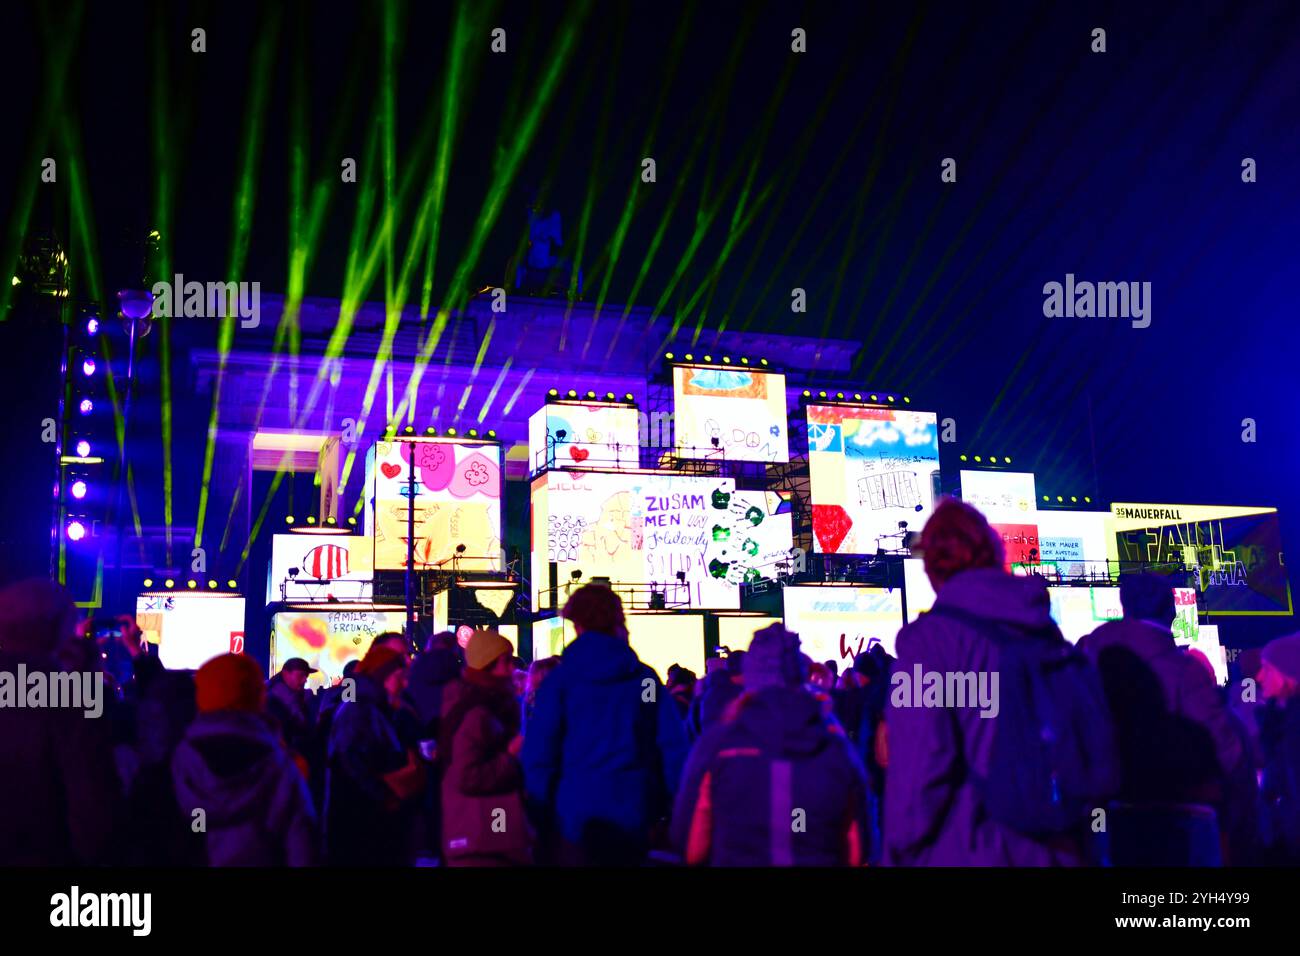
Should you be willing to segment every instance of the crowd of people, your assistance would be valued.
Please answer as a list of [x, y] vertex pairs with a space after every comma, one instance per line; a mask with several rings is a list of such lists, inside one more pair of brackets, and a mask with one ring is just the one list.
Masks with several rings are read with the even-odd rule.
[[943, 501], [927, 523], [918, 546], [937, 596], [933, 608], [898, 633], [896, 661], [876, 646], [844, 669], [806, 657], [797, 636], [776, 623], [756, 632], [748, 648], [710, 659], [702, 676], [675, 665], [662, 681], [631, 649], [623, 604], [610, 588], [592, 584], [575, 590], [562, 611], [577, 635], [560, 655], [523, 666], [508, 639], [491, 630], [475, 631], [463, 648], [452, 633], [435, 634], [418, 653], [402, 634], [380, 634], [334, 685], [312, 692], [310, 663], [289, 659], [269, 682], [248, 654], [220, 655], [193, 673], [164, 670], [126, 619], [111, 650], [81, 626], [65, 591], [47, 582], [25, 582], [0, 593], [0, 672], [99, 669], [108, 687], [102, 718], [55, 707], [0, 707], [0, 865], [711, 865], [715, 866], [1213, 864], [1300, 863], [1300, 634], [1280, 638], [1234, 662], [1233, 680], [1220, 689], [1205, 657], [1175, 645], [1169, 580], [1145, 574], [1120, 578], [1123, 614], [1070, 647], [1054, 625], [1044, 581], [1007, 572], [1001, 541], [978, 511], [957, 501]]

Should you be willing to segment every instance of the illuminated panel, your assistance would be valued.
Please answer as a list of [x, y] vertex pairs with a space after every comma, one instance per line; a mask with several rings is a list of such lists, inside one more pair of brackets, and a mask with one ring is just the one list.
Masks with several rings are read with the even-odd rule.
[[625, 468], [639, 466], [639, 435], [640, 421], [638, 409], [629, 405], [570, 402], [550, 402], [529, 418], [529, 468], [532, 473], [547, 468], [582, 466], [605, 468]]
[[1280, 520], [1276, 508], [1124, 503], [1113, 503], [1112, 510], [1119, 560], [1152, 564], [1181, 563], [1193, 570], [1207, 616], [1290, 615], [1293, 611], [1290, 586], [1283, 558]]
[[936, 598], [936, 594], [925, 572], [923, 560], [917, 558], [904, 559], [904, 585], [906, 600], [907, 622], [915, 621], [922, 613], [931, 609]]
[[1075, 643], [1107, 621], [1123, 617], [1118, 587], [1048, 587], [1051, 604], [1050, 613], [1065, 638], [1071, 643]]
[[370, 599], [373, 576], [374, 545], [370, 537], [340, 533], [336, 534], [278, 534], [273, 536], [266, 602], [335, 598], [342, 600]]
[[1051, 566], [1041, 572], [1049, 575], [1053, 573], [1060, 577], [1080, 577], [1086, 575], [1107, 573], [1110, 566], [1106, 563], [1118, 559], [1112, 520], [1110, 512], [1081, 512], [1066, 510], [1044, 510], [1036, 512], [1041, 563]]
[[1013, 564], [1037, 564], [1041, 559], [1039, 544], [1038, 515], [1034, 477], [1033, 473], [974, 471], [960, 471], [962, 500], [976, 508], [984, 515], [1003, 541], [1008, 569]]
[[798, 586], [784, 588], [785, 627], [800, 635], [802, 651], [815, 662], [836, 661], [842, 670], [851, 665], [857, 654], [870, 650], [874, 643], [880, 643], [891, 656], [895, 656], [896, 637], [903, 624], [902, 590], [844, 586]]
[[733, 479], [658, 473], [554, 471], [539, 476], [532, 484], [532, 558], [535, 608], [547, 603], [540, 593], [549, 588], [551, 562], [555, 564], [557, 584], [568, 584], [574, 571], [581, 571], [584, 582], [600, 575], [615, 584], [667, 585], [670, 603], [686, 596], [675, 587], [678, 573], [683, 573], [692, 608], [738, 609], [740, 584], [774, 578], [778, 567], [788, 560], [792, 541], [792, 517], [788, 501], [774, 492], [736, 491]]
[[684, 458], [704, 458], [718, 455], [732, 460], [783, 462], [789, 461], [787, 411], [785, 375], [778, 373], [742, 368], [724, 368], [676, 366], [673, 370], [674, 387], [675, 439], [678, 454]]
[[245, 603], [243, 597], [224, 594], [184, 593], [148, 593], [137, 596], [136, 620], [147, 641], [158, 645], [159, 661], [166, 669], [195, 670], [216, 656], [228, 653], [244, 653]]
[[[376, 570], [400, 570], [406, 567], [408, 509], [415, 508], [415, 564], [418, 569], [450, 568], [458, 546], [465, 546], [458, 559], [460, 570], [501, 571], [501, 449], [499, 445], [424, 439], [416, 441], [380, 441], [367, 454], [366, 483], [367, 487], [366, 534], [374, 536]], [[415, 457], [415, 498], [409, 499], [412, 452]]]
[[878, 408], [808, 405], [807, 410], [814, 545], [819, 553], [874, 554], [878, 549], [895, 550], [902, 546], [899, 522], [908, 522], [910, 531], [919, 531], [933, 508], [935, 486], [939, 472], [937, 421], [935, 413]]
[[344, 666], [350, 661], [362, 659], [376, 635], [389, 631], [402, 632], [405, 625], [405, 609], [371, 610], [360, 609], [338, 610], [283, 610], [273, 615], [273, 635], [269, 673], [274, 676], [287, 659], [301, 657], [321, 672], [309, 676], [308, 687], [314, 689], [327, 686], [342, 678]]
[[705, 666], [704, 631], [703, 615], [694, 614], [628, 614], [629, 644], [643, 663], [651, 667], [662, 681], [666, 681], [669, 667], [675, 663], [702, 676]]
[[717, 619], [718, 627], [718, 640], [720, 647], [724, 647], [731, 651], [747, 650], [755, 632], [775, 623], [779, 623], [782, 619], [763, 615], [719, 615]]
[[539, 660], [562, 654], [564, 648], [576, 638], [572, 624], [558, 616], [534, 621], [532, 626], [533, 648], [533, 660]]

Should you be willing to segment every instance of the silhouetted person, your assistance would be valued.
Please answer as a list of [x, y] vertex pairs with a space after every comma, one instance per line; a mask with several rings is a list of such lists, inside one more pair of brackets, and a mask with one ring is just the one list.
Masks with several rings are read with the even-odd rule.
[[1267, 863], [1300, 866], [1300, 633], [1272, 640], [1264, 647], [1257, 679], [1262, 696], [1268, 701], [1267, 716], [1261, 715], [1261, 743], [1264, 753], [1264, 764], [1261, 803], [1262, 840]]

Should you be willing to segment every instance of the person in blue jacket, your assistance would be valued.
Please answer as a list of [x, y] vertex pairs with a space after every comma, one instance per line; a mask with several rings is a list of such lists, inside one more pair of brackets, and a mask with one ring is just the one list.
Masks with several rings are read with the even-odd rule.
[[621, 600], [608, 586], [588, 585], [573, 593], [561, 614], [574, 625], [577, 637], [564, 651], [559, 665], [538, 690], [535, 709], [527, 727], [522, 752], [526, 796], [540, 836], [545, 859], [564, 865], [635, 865], [645, 860], [653, 832], [668, 815], [690, 744], [677, 709], [653, 670], [639, 659], [630, 646]]

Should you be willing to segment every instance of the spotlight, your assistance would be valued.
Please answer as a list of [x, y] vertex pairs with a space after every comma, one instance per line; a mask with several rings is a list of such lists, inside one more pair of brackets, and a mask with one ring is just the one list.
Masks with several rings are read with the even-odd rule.
[[895, 396], [891, 395], [887, 396], [889, 402], [894, 402], [895, 400]]
[[676, 578], [679, 584], [685, 584], [686, 578], [686, 571], [677, 571], [676, 574]]
[[960, 461], [964, 462], [968, 460], [968, 456], [964, 454], [963, 454], [961, 455], [960, 456]]
[[582, 575], [582, 571], [579, 569], [575, 569], [577, 570], [572, 571], [570, 576], [571, 580], [575, 582], [581, 579]]
[[668, 351], [665, 355], [665, 360], [672, 361], [674, 358], [674, 353]]
[[473, 438], [477, 438], [478, 434], [477, 429], [470, 428], [468, 432], [468, 437]]
[[207, 581], [209, 590], [215, 590], [218, 586], [218, 582], [215, 580], [211, 580]]
[[1084, 502], [1089, 504], [1091, 503], [1091, 499], [1088, 495], [1084, 497]]
[[70, 491], [74, 499], [81, 499], [85, 497], [87, 491], [87, 487], [85, 482], [81, 480], [73, 481]]
[[83, 362], [82, 367], [83, 374], [88, 377], [93, 375], [96, 370], [96, 364], [94, 360], [90, 358], [86, 358]]
[[294, 524], [295, 518], [291, 515], [286, 515], [285, 520], [286, 524], [290, 525]]
[[489, 429], [486, 436], [490, 439], [496, 439], [497, 435], [495, 430]]
[[903, 400], [905, 404], [910, 404], [910, 397], [906, 396], [904, 396]]
[[711, 355], [704, 355], [704, 363], [712, 363], [713, 359]]
[[79, 407], [80, 413], [83, 415], [88, 415], [93, 411], [94, 405], [92, 399], [86, 398], [81, 400]]
[[78, 520], [72, 520], [67, 526], [67, 535], [69, 539], [75, 542], [83, 539], [86, 533], [86, 529], [83, 523]]
[[236, 580], [232, 579], [227, 581], [227, 587], [233, 590], [237, 588], [237, 584]]
[[981, 456], [974, 456], [974, 461], [978, 463], [982, 462]]
[[687, 353], [684, 357], [687, 362], [694, 361], [693, 354]]
[[806, 389], [803, 392], [803, 398], [810, 398], [812, 394], [810, 390]]
[[308, 525], [316, 525], [316, 517], [313, 515], [309, 515], [306, 520]]
[[187, 587], [190, 589], [195, 589], [197, 586], [197, 582], [193, 579], [187, 580]]
[[428, 426], [425, 431], [425, 435], [429, 437], [435, 437], [437, 433], [437, 429], [432, 426]]
[[334, 526], [338, 523], [335, 517], [331, 515], [332, 516], [327, 517], [325, 521], [326, 525], [330, 526]]
[[404, 434], [409, 435], [414, 435], [416, 429], [411, 425], [407, 425], [403, 430]]
[[875, 393], [870, 396], [870, 400], [873, 402], [877, 402], [878, 401], [878, 397]]
[[627, 392], [624, 397], [625, 401], [629, 403], [635, 403], [635, 397], [633, 393]]
[[357, 522], [357, 519], [354, 514], [353, 516], [348, 516], [347, 523], [351, 526], [356, 526]]
[[1059, 503], [1063, 503], [1064, 500], [1063, 497], [1058, 495], [1055, 500]]
[[91, 316], [88, 320], [86, 326], [86, 331], [88, 335], [92, 336], [96, 335], [99, 329], [99, 322], [97, 317]]
[[454, 427], [447, 429], [446, 433], [448, 437], [456, 437], [458, 431]]
[[606, 393], [605, 400], [609, 402], [613, 402], [616, 401], [616, 395], [612, 391]]
[[458, 554], [464, 554], [466, 550], [466, 546], [462, 543], [457, 545], [455, 552]]
[[1007, 465], [1011, 464], [1012, 460], [1010, 456], [1006, 456], [1005, 458], [1004, 456], [1004, 461]]
[[169, 578], [164, 581], [164, 587], [167, 589], [171, 589], [174, 587], [175, 583], [174, 579]]
[[843, 392], [837, 392], [836, 395], [837, 400], [843, 400], [845, 396]]
[[824, 391], [819, 391], [818, 396], [822, 399], [826, 399], [828, 394]]
[[862, 399], [861, 393], [854, 393], [854, 400], [857, 401], [861, 401]]
[[591, 400], [595, 400], [597, 397], [597, 393], [593, 390], [588, 390], [586, 394], [587, 399]]
[[765, 367], [769, 365], [769, 361], [765, 358], [761, 358], [763, 359], [760, 359], [760, 364]]
[[1070, 500], [1072, 504], [1073, 503], [1077, 503], [1079, 501], [1078, 500], [1077, 496], [1071, 496]]
[[731, 364], [731, 360], [729, 356], [723, 356], [722, 361], [723, 363], [728, 365]]
[[548, 392], [548, 397], [558, 397], [558, 389], [552, 387]]
[[83, 439], [77, 442], [76, 447], [77, 456], [83, 458], [88, 457], [91, 449], [89, 442]]
[[745, 366], [749, 365], [749, 358], [741, 356], [740, 363]]
[[1048, 495], [1043, 495], [1041, 499], [1045, 502], [1049, 501], [1050, 499]]
[[152, 578], [145, 578], [142, 583], [145, 588], [152, 588], [153, 584]]
[[567, 394], [567, 397], [571, 399], [575, 399], [579, 396], [576, 390], [570, 389]]

